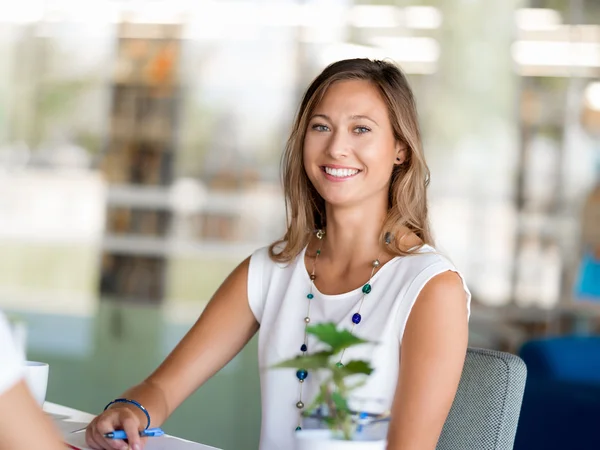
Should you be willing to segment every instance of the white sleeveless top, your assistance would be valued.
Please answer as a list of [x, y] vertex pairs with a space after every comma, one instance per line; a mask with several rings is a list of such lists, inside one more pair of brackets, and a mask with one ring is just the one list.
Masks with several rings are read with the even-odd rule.
[[12, 388], [24, 375], [24, 360], [23, 356], [18, 350], [14, 342], [11, 330], [8, 321], [1, 311], [0, 313], [0, 396], [5, 392]]
[[[308, 296], [311, 280], [304, 264], [305, 248], [296, 259], [287, 264], [275, 263], [269, 258], [267, 246], [253, 253], [250, 260], [248, 279], [248, 295], [250, 307], [260, 325], [259, 340], [259, 359], [262, 407], [262, 418], [260, 450], [293, 449], [293, 437], [300, 413], [296, 406], [299, 399], [299, 383], [294, 369], [271, 369], [274, 364], [301, 354], [307, 309]], [[371, 281], [372, 290], [365, 298], [361, 310], [362, 321], [354, 328], [354, 334], [369, 341], [377, 341], [377, 345], [365, 344], [350, 348], [345, 352], [344, 363], [356, 358], [369, 361], [374, 371], [364, 386], [354, 391], [350, 404], [351, 409], [379, 414], [390, 410], [398, 378], [400, 345], [409, 314], [421, 290], [431, 278], [445, 271], [457, 271], [450, 261], [426, 244], [417, 254], [405, 257], [395, 257], [376, 272]], [[362, 286], [352, 291], [337, 295], [324, 295], [314, 288], [310, 311], [311, 324], [333, 322], [345, 328], [351, 328], [353, 315], [357, 310], [361, 297]], [[302, 387], [302, 401], [307, 406], [315, 396], [319, 380], [317, 374], [309, 374]], [[311, 346], [313, 336], [308, 337], [308, 353], [315, 351]], [[469, 308], [471, 295], [463, 279]]]

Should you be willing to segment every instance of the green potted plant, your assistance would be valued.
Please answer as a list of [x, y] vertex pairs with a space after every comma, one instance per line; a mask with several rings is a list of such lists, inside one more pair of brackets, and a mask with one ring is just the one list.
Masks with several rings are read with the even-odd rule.
[[296, 450], [348, 450], [352, 449], [371, 450], [385, 450], [386, 440], [366, 440], [356, 432], [359, 425], [355, 414], [349, 409], [348, 402], [350, 393], [366, 383], [368, 377], [374, 371], [368, 362], [361, 360], [350, 360], [341, 365], [339, 355], [349, 347], [371, 343], [354, 335], [346, 329], [337, 329], [334, 323], [325, 323], [306, 327], [306, 332], [315, 337], [324, 349], [315, 353], [301, 355], [277, 364], [274, 368], [292, 368], [325, 375], [314, 400], [303, 412], [304, 417], [311, 415], [317, 407], [323, 407], [328, 412], [319, 418], [326, 424], [328, 429], [314, 430], [300, 430], [296, 432]]

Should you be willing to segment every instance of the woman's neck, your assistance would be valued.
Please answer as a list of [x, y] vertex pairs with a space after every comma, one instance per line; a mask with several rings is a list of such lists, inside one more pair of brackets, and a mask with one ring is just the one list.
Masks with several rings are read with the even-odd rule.
[[380, 243], [380, 237], [387, 212], [383, 207], [372, 204], [368, 208], [338, 208], [326, 206], [327, 222], [326, 235], [322, 244], [323, 256], [332, 262], [348, 267], [363, 264], [365, 260], [372, 261], [384, 250]]

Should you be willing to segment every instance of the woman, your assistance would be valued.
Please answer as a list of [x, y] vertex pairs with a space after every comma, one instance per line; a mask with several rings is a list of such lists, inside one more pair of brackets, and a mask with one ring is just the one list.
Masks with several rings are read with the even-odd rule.
[[60, 437], [48, 418], [44, 414], [31, 394], [24, 379], [24, 362], [13, 341], [8, 323], [4, 316], [0, 311], [0, 446], [0, 450], [24, 450], [37, 449], [60, 450], [65, 449]]
[[[154, 427], [163, 423], [176, 407], [236, 355], [260, 327], [259, 360], [261, 371], [262, 411], [261, 450], [293, 449], [293, 432], [300, 424], [300, 413], [315, 391], [316, 379], [297, 380], [294, 371], [269, 369], [273, 364], [310, 349], [311, 341], [305, 339], [305, 324], [332, 321], [351, 329], [356, 335], [379, 343], [375, 349], [349, 349], [340, 362], [366, 354], [375, 370], [368, 383], [357, 392], [355, 402], [364, 411], [380, 413], [391, 410], [388, 449], [434, 449], [456, 392], [466, 352], [470, 294], [452, 264], [434, 251], [427, 218], [426, 187], [428, 183], [428, 171], [422, 151], [415, 104], [410, 87], [398, 68], [387, 62], [358, 59], [337, 62], [326, 68], [314, 81], [305, 94], [285, 152], [283, 176], [289, 227], [283, 239], [254, 253], [233, 271], [214, 295], [199, 320], [159, 368], [143, 382], [122, 394], [126, 400], [112, 405], [88, 427], [86, 437], [91, 448], [125, 448], [125, 444], [107, 441], [102, 434], [121, 427], [132, 437], [128, 443], [136, 450], [142, 445], [136, 433], [150, 422]], [[133, 400], [147, 408], [151, 421], [139, 406], [128, 401]]]

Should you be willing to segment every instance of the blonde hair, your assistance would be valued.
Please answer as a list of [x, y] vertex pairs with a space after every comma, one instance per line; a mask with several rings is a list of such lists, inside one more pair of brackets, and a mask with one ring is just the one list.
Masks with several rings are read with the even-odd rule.
[[434, 245], [429, 226], [426, 192], [430, 174], [424, 157], [414, 96], [406, 78], [397, 66], [389, 62], [365, 59], [350, 59], [331, 64], [310, 84], [303, 98], [282, 158], [282, 174], [287, 216], [287, 230], [283, 238], [273, 243], [268, 251], [272, 260], [279, 262], [288, 262], [295, 258], [309, 242], [313, 230], [326, 227], [325, 203], [308, 178], [303, 163], [303, 150], [308, 121], [329, 87], [336, 82], [346, 80], [365, 80], [374, 84], [379, 90], [388, 108], [389, 116], [395, 138], [407, 147], [407, 158], [403, 164], [395, 166], [390, 179], [388, 210], [380, 238], [381, 244], [385, 243], [385, 233], [390, 231], [394, 238], [388, 248], [393, 255], [402, 256], [413, 253], [419, 249], [403, 250], [401, 230], [407, 228], [416, 234], [424, 244]]

